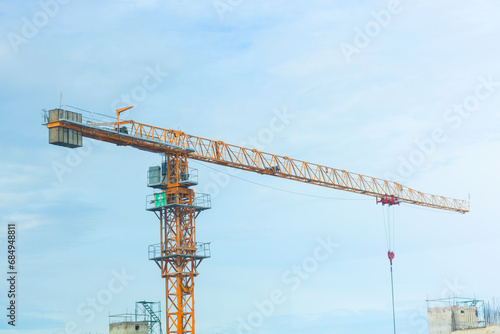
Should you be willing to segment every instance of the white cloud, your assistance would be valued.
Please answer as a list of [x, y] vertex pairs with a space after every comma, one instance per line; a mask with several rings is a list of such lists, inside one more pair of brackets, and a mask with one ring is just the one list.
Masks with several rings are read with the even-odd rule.
[[[43, 224], [38, 215], [30, 214], [11, 214], [2, 217], [2, 221], [3, 220], [9, 223], [16, 223], [16, 229], [20, 231], [24, 231], [30, 229], [35, 228]], [[2, 230], [3, 228], [6, 232], [6, 226], [2, 226]]]

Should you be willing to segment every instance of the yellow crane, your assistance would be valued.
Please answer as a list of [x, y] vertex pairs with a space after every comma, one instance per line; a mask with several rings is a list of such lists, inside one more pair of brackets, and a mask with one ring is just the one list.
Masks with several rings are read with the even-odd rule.
[[421, 192], [394, 182], [364, 175], [246, 148], [187, 134], [183, 132], [144, 124], [130, 120], [120, 121], [120, 114], [131, 107], [116, 110], [117, 121], [97, 122], [93, 113], [84, 116], [80, 113], [62, 109], [44, 110], [42, 123], [49, 129], [49, 143], [70, 148], [82, 147], [82, 136], [122, 146], [128, 146], [163, 155], [162, 166], [151, 167], [148, 172], [148, 186], [160, 190], [147, 198], [146, 209], [155, 213], [160, 221], [160, 244], [149, 246], [149, 258], [157, 263], [166, 282], [166, 334], [176, 333], [195, 334], [194, 301], [194, 277], [198, 275], [197, 268], [201, 261], [210, 256], [209, 244], [196, 242], [195, 219], [200, 212], [211, 207], [210, 196], [206, 194], [195, 194], [190, 187], [198, 183], [196, 171], [188, 167], [188, 159], [192, 159], [258, 173], [375, 197], [378, 203], [393, 205], [401, 202], [426, 207], [463, 213], [469, 212], [470, 206], [468, 201], [439, 196]]

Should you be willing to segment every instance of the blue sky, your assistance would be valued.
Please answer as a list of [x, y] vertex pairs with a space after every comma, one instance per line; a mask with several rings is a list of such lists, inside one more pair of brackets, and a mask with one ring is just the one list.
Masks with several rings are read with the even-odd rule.
[[[16, 2], [0, 1], [0, 105], [2, 112], [0, 179], [2, 250], [8, 221], [18, 226], [18, 326], [13, 330], [2, 320], [1, 333], [107, 333], [108, 315], [132, 310], [137, 300], [164, 301], [164, 284], [156, 265], [147, 260], [147, 246], [159, 242], [157, 217], [145, 210], [147, 168], [161, 161], [159, 155], [87, 140], [81, 149], [71, 150], [48, 144], [48, 130], [40, 125], [40, 110], [58, 107], [61, 91], [64, 104], [108, 115], [131, 102], [135, 107], [122, 117], [212, 139], [259, 148], [265, 151], [373, 176], [389, 178], [421, 191], [463, 199], [471, 195], [471, 212], [463, 215], [403, 205], [395, 209], [395, 283], [397, 324], [400, 333], [427, 333], [425, 299], [461, 295], [489, 299], [499, 296], [497, 256], [500, 250], [496, 194], [500, 184], [498, 173], [500, 145], [499, 125], [500, 83], [498, 3], [492, 0], [468, 1], [359, 1], [354, 4], [337, 1], [283, 1], [175, 0], [77, 1], [46, 0]], [[392, 327], [389, 269], [382, 211], [374, 199], [192, 161], [191, 167], [199, 169], [200, 182], [195, 191], [211, 193], [213, 209], [199, 215], [197, 222], [198, 241], [212, 241], [212, 258], [201, 264], [196, 289], [197, 333], [388, 333]], [[328, 240], [337, 245], [323, 261], [314, 258], [315, 251]], [[297, 283], [296, 267], [310, 270]], [[278, 303], [265, 309], [275, 293], [281, 293]], [[7, 299], [2, 291], [2, 308]]]

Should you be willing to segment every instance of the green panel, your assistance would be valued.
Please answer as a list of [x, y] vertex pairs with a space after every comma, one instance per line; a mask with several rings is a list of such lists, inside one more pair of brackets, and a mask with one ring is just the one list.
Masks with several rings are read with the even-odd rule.
[[163, 193], [157, 193], [159, 194], [155, 194], [155, 207], [161, 207], [166, 205], [165, 194]]

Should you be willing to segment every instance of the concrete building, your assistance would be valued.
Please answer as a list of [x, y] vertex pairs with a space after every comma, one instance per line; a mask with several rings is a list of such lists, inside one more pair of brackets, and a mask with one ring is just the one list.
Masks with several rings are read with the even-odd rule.
[[481, 328], [472, 329], [464, 330], [459, 330], [451, 332], [453, 334], [500, 334], [500, 326], [494, 325], [492, 326], [488, 326]]
[[135, 313], [130, 313], [118, 314], [109, 316], [110, 321], [109, 328], [109, 334], [162, 334], [161, 323], [161, 306], [160, 302], [139, 301], [135, 303]]
[[140, 321], [142, 322], [125, 322], [111, 323], [109, 326], [109, 334], [148, 334], [148, 322], [144, 321]]
[[479, 323], [477, 307], [473, 306], [449, 306], [445, 307], [428, 308], [429, 334], [449, 334], [456, 330], [473, 329], [479, 327]]

